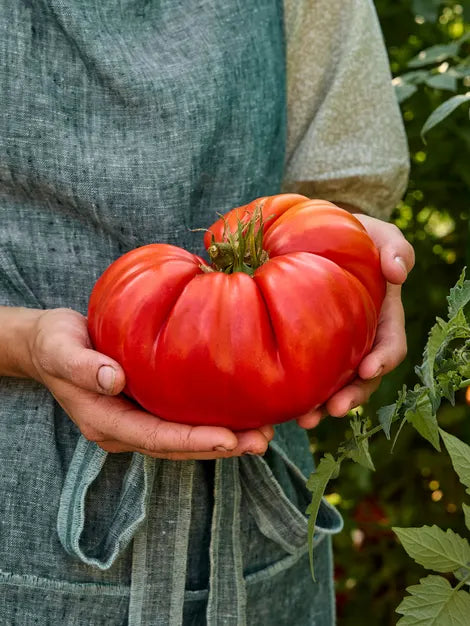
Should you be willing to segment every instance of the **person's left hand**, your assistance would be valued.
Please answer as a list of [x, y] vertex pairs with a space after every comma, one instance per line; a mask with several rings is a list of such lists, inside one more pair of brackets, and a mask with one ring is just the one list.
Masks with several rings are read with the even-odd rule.
[[379, 251], [382, 271], [387, 281], [387, 290], [379, 317], [376, 338], [371, 352], [363, 359], [358, 368], [358, 377], [330, 397], [324, 406], [318, 407], [307, 414], [296, 419], [300, 426], [307, 429], [315, 427], [325, 415], [340, 417], [345, 415], [348, 411], [365, 402], [380, 384], [382, 376], [395, 368], [405, 358], [407, 350], [403, 308], [401, 300], [401, 287], [414, 265], [414, 251], [401, 232], [395, 225], [361, 214], [354, 215], [363, 224]]

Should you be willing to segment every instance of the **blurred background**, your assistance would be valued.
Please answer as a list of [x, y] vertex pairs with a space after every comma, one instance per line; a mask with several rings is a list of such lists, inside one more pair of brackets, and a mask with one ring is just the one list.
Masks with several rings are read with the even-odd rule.
[[[375, 0], [388, 51], [394, 82], [401, 105], [410, 147], [412, 169], [407, 193], [393, 215], [393, 220], [416, 250], [416, 265], [405, 286], [403, 296], [406, 315], [409, 352], [406, 361], [395, 371], [387, 376], [362, 413], [375, 419], [377, 408], [394, 402], [404, 382], [411, 387], [417, 382], [413, 367], [421, 362], [427, 335], [437, 316], [446, 316], [446, 296], [465, 265], [470, 266], [470, 136], [469, 103], [459, 95], [470, 94], [470, 0], [459, 3], [435, 0]], [[389, 443], [381, 433], [371, 440], [371, 454], [376, 466], [375, 474], [351, 462], [344, 463], [339, 478], [328, 486], [328, 499], [339, 508], [345, 519], [345, 530], [334, 539], [339, 626], [360, 626], [366, 613], [369, 626], [394, 626], [400, 617], [394, 612], [405, 594], [405, 588], [426, 575], [426, 571], [411, 560], [400, 546], [391, 530], [391, 526], [416, 526], [436, 524], [444, 529], [450, 528], [470, 538], [465, 526], [461, 506], [465, 494], [445, 452], [438, 453], [410, 427], [404, 427], [391, 456]], [[454, 407], [444, 402], [437, 417], [443, 428], [470, 443], [470, 411], [462, 391]], [[339, 443], [348, 436], [346, 424], [330, 417], [312, 433], [312, 445], [317, 459], [325, 450], [335, 453]], [[440, 117], [445, 118], [421, 137], [422, 129], [432, 112], [447, 101]]]

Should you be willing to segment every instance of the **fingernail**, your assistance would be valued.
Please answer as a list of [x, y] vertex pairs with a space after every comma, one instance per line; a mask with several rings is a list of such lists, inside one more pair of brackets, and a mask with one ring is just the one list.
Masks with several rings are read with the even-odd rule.
[[381, 374], [383, 370], [383, 366], [381, 365], [377, 370], [370, 378], [372, 379], [377, 378]]
[[408, 272], [406, 264], [403, 258], [399, 256], [396, 256], [394, 260], [395, 260], [396, 264], [397, 262], [406, 274], [408, 273]]
[[102, 389], [108, 393], [112, 393], [116, 376], [116, 372], [113, 367], [106, 365], [100, 367], [98, 371], [97, 380], [99, 385]]
[[219, 445], [220, 446], [216, 446], [212, 449], [215, 451], [222, 452], [228, 452], [232, 451], [223, 446]]
[[260, 455], [262, 453], [257, 453], [250, 451], [247, 451], [243, 452], [243, 455], [256, 456]]

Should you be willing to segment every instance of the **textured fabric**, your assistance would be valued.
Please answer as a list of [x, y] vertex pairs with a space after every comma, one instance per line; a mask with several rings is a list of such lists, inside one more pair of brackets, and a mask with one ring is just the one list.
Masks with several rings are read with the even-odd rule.
[[[106, 266], [129, 248], [160, 240], [202, 253], [202, 237], [189, 229], [209, 225], [216, 213], [279, 190], [284, 170], [286, 113], [285, 62], [281, 1], [267, 0], [198, 0], [42, 0], [3, 0], [0, 11], [0, 304], [45, 308], [66, 306], [85, 313], [91, 287]], [[324, 502], [319, 515], [315, 549], [318, 584], [311, 582], [306, 547], [306, 477], [313, 467], [306, 435], [294, 422], [280, 426], [265, 458], [191, 463], [156, 462], [131, 454], [107, 455], [79, 437], [79, 431], [45, 389], [33, 381], [0, 378], [0, 623], [17, 625], [42, 624], [90, 625], [149, 624], [285, 624], [331, 626], [334, 616], [330, 535], [342, 527], [338, 513]], [[316, 98], [329, 101], [327, 65], [323, 77], [315, 78]], [[312, 138], [321, 154], [328, 151], [328, 132]], [[316, 179], [316, 159], [309, 165], [309, 178]], [[400, 177], [397, 173], [383, 183], [392, 188]], [[320, 36], [323, 23], [313, 19], [312, 28]], [[335, 8], [330, 19], [343, 21], [343, 14]], [[308, 136], [299, 133], [299, 150]], [[398, 145], [401, 126], [395, 124]], [[348, 140], [353, 151], [354, 134]]]
[[371, 0], [287, 0], [285, 13], [287, 44], [288, 123], [287, 156], [284, 190], [351, 204], [376, 217], [387, 219], [405, 191], [409, 169], [406, 137], [397, 101], [393, 90], [387, 56], [375, 9]]

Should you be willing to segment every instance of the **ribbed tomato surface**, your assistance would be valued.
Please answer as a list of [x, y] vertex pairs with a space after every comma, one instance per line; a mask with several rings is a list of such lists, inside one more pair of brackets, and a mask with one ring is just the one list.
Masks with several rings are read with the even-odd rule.
[[294, 193], [256, 199], [248, 205], [232, 210], [210, 228], [205, 237], [206, 248], [227, 238], [228, 231], [237, 232], [239, 219], [246, 224], [256, 208], [261, 209], [264, 220], [263, 246], [270, 258], [251, 275], [241, 272], [202, 271], [209, 264], [186, 250], [166, 244], [150, 244], [129, 252], [114, 262], [97, 281], [90, 298], [88, 316], [90, 336], [96, 349], [116, 359], [126, 372], [126, 392], [148, 411], [165, 419], [182, 423], [220, 425], [239, 430], [290, 420], [321, 404], [354, 377], [357, 366], [372, 347], [385, 288], [377, 249], [359, 221], [347, 212], [324, 200], [310, 200]]

